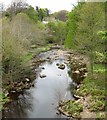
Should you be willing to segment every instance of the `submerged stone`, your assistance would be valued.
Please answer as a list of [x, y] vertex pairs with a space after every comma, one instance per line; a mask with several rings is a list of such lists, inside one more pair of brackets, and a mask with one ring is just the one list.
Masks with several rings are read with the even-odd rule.
[[55, 65], [59, 66], [61, 64], [58, 63]]
[[44, 74], [40, 74], [40, 78], [45, 78], [47, 76]]
[[57, 67], [60, 69], [65, 69], [65, 65], [63, 64], [61, 64]]

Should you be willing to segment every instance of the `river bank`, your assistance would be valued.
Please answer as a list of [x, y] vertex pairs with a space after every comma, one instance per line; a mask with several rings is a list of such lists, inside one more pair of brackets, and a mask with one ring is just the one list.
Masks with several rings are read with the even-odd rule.
[[[26, 117], [26, 118], [30, 117], [30, 118], [34, 117], [35, 118], [40, 117], [44, 117], [49, 118], [47, 117], [55, 118], [60, 116], [58, 115], [57, 114], [57, 106], [60, 100], [67, 99], [73, 99], [72, 94], [68, 88], [70, 83], [71, 85], [72, 83], [72, 79], [70, 78], [68, 73], [69, 67], [66, 63], [67, 63], [67, 59], [68, 57], [63, 56], [62, 50], [56, 49], [54, 49], [46, 52], [42, 52], [38, 55], [34, 57], [33, 61], [35, 69], [36, 77], [34, 81], [34, 86], [33, 86], [29, 89], [24, 90], [23, 94], [19, 95], [19, 96], [16, 100], [14, 97], [14, 99], [11, 103], [7, 105], [5, 110], [3, 110], [3, 117], [9, 118], [8, 117], [14, 118], [12, 117]], [[39, 66], [36, 68], [37, 63], [39, 63]], [[22, 113], [23, 110], [23, 115]], [[14, 111], [14, 115], [13, 113]]]
[[[50, 50], [46, 52], [42, 52], [39, 54], [33, 57], [32, 62], [32, 66], [31, 66], [33, 71], [32, 73], [36, 75], [37, 73], [36, 67], [37, 68], [42, 63], [47, 62], [45, 61], [52, 63], [52, 61], [63, 60], [64, 58], [64, 63], [55, 62], [57, 63], [55, 63], [59, 70], [64, 70], [67, 64], [70, 68], [70, 69], [68, 72], [70, 76], [73, 80], [73, 84], [75, 84], [71, 88], [74, 100], [61, 100], [61, 103], [59, 99], [59, 102], [58, 109], [60, 113], [57, 114], [59, 114], [61, 113], [68, 117], [81, 118], [95, 118], [101, 116], [99, 117], [104, 117], [104, 94], [104, 89], [101, 88], [104, 88], [104, 84], [102, 84], [104, 79], [102, 79], [102, 74], [104, 74], [104, 70], [103, 72], [101, 71], [105, 68], [101, 68], [101, 66], [96, 66], [94, 70], [94, 77], [93, 81], [92, 78], [91, 80], [88, 74], [88, 69], [87, 67], [88, 59], [86, 56], [82, 55], [70, 50], [71, 51], [60, 50], [62, 49], [54, 47]], [[20, 90], [22, 91], [18, 93], [22, 93], [25, 91], [23, 90], [29, 89], [29, 88], [34, 86], [35, 82], [34, 81], [30, 81], [27, 77], [25, 84], [23, 85], [20, 85]], [[39, 77], [42, 79], [47, 78], [47, 75], [45, 74], [39, 74]], [[14, 96], [17, 92], [17, 91], [10, 94]], [[27, 83], [28, 87], [27, 88], [23, 88], [23, 86], [26, 86]], [[103, 85], [101, 87], [99, 91], [99, 84]], [[98, 82], [98, 80], [96, 81], [97, 78], [100, 79], [102, 80]], [[43, 70], [46, 68], [42, 67], [41, 70]], [[102, 93], [100, 94], [98, 96], [98, 93]], [[17, 85], [19, 84], [21, 83], [17, 83]], [[74, 90], [72, 90], [72, 88], [74, 88]], [[85, 115], [88, 114], [88, 116]], [[99, 78], [97, 77], [100, 76]], [[60, 76], [59, 74], [58, 76]], [[22, 88], [24, 89], [21, 89]], [[94, 111], [96, 112], [93, 112]], [[100, 111], [102, 112], [99, 112]]]
[[3, 75], [2, 78], [2, 83], [1, 81], [2, 90], [0, 92], [0, 111], [4, 109], [4, 106], [11, 102], [13, 98], [13, 96], [17, 96], [16, 97], [20, 95], [21, 94], [23, 94], [23, 91], [30, 88], [30, 87], [34, 86], [34, 79], [36, 78], [35, 69], [40, 63], [41, 62], [36, 62], [36, 65], [34, 59], [36, 55], [37, 55], [41, 52], [44, 52], [50, 50], [51, 45], [47, 45], [47, 46], [37, 48], [36, 50], [36, 48], [32, 48], [27, 54], [26, 56], [23, 56], [23, 64], [26, 63], [26, 65], [25, 69], [23, 69], [19, 72], [21, 72], [20, 76], [21, 74], [22, 79], [18, 81], [16, 81], [4, 80]]
[[[44, 51], [43, 53], [41, 52], [40, 54], [33, 57], [32, 62], [31, 69], [32, 67], [32, 75], [33, 73], [36, 79], [36, 73], [35, 69], [43, 62], [47, 61], [51, 61], [65, 59], [65, 63], [64, 61], [64, 64], [61, 64], [58, 65], [57, 63], [55, 64], [59, 67], [58, 68], [63, 70], [64, 68], [65, 70], [65, 65], [63, 65], [66, 64], [69, 65], [71, 54], [73, 59], [73, 57], [76, 59], [77, 54], [73, 54], [73, 52], [72, 52], [61, 50], [57, 47], [56, 49], [56, 47], [52, 47], [51, 50], [45, 53]], [[17, 83], [17, 82], [12, 83], [8, 83], [7, 86], [7, 87], [10, 86], [11, 90], [6, 92], [6, 91], [4, 92], [6, 97], [8, 98], [10, 97], [9, 101], [7, 102], [12, 102], [11, 96], [12, 97], [16, 96], [16, 97], [21, 94], [23, 94], [24, 90], [30, 89], [29, 88], [34, 86], [34, 81], [30, 80], [32, 79], [26, 78], [24, 79], [26, 80]], [[40, 75], [41, 79], [43, 76], [44, 75]]]
[[105, 102], [105, 97], [106, 93], [105, 92], [105, 65], [94, 64], [94, 71], [93, 78], [90, 77], [90, 74], [87, 74], [87, 76], [79, 85], [79, 87], [76, 87], [75, 91], [74, 89], [74, 94], [76, 97], [76, 99], [74, 100], [62, 101], [64, 102], [59, 103], [58, 110], [63, 114], [69, 117], [77, 118], [81, 119], [88, 118], [94, 119], [101, 118], [105, 118], [106, 115], [105, 110], [106, 105]]

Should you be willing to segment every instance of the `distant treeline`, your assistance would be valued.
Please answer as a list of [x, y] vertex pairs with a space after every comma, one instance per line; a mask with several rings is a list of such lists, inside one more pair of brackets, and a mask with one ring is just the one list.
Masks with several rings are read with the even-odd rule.
[[30, 5], [29, 5], [23, 0], [19, 0], [21, 1], [15, 0], [17, 1], [13, 1], [10, 6], [10, 7], [7, 8], [6, 11], [3, 12], [3, 15], [11, 18], [12, 19], [16, 14], [17, 16], [17, 14], [22, 12], [27, 14], [29, 17], [35, 21], [39, 21], [37, 20], [43, 21], [43, 18], [47, 16], [49, 16], [50, 11], [46, 8], [41, 8], [37, 6], [36, 5], [35, 9]]

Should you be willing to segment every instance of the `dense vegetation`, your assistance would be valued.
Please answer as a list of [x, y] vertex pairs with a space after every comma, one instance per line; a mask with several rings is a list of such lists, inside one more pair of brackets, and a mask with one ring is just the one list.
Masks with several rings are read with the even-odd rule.
[[[105, 89], [105, 83], [106, 85], [105, 78], [105, 70], [106, 72], [105, 64], [107, 63], [106, 60], [107, 53], [105, 45], [107, 40], [107, 32], [105, 29], [105, 19], [106, 5], [105, 3], [97, 2], [81, 2], [83, 3], [78, 3], [78, 5], [74, 7], [74, 9], [68, 14], [67, 29], [67, 36], [65, 42], [65, 47], [68, 48], [72, 49], [83, 54], [88, 56], [89, 58], [89, 62], [90, 64], [89, 65], [87, 60], [87, 62], [88, 74], [89, 72], [88, 77], [86, 77], [82, 83], [81, 88], [77, 90], [76, 89], [74, 93], [77, 95], [82, 96], [87, 99], [87, 97], [91, 96], [90, 97], [88, 101], [88, 107], [89, 111], [93, 112], [97, 112], [96, 113], [97, 118], [104, 118], [104, 114], [100, 115], [99, 111], [105, 111], [105, 94], [106, 96]], [[66, 103], [65, 108], [66, 111], [70, 112], [72, 111], [72, 114], [74, 114], [78, 113], [77, 117], [80, 117], [80, 113], [81, 111], [76, 112], [75, 109], [79, 110], [78, 109], [78, 105], [75, 105], [75, 102], [72, 102], [72, 99], [70, 102], [70, 106], [68, 105]], [[71, 106], [75, 106], [77, 108], [73, 109]], [[80, 104], [84, 105], [83, 101], [82, 104], [80, 101]]]
[[66, 35], [66, 25], [65, 23], [61, 21], [53, 22], [47, 22], [49, 23], [45, 25], [42, 21], [44, 17], [49, 16], [49, 10], [47, 9], [40, 8], [36, 6], [36, 8], [35, 10], [32, 6], [28, 6], [26, 3], [18, 2], [13, 2], [11, 6], [5, 11], [3, 13], [2, 23], [3, 29], [2, 27], [3, 39], [3, 47], [3, 81], [7, 82], [8, 81], [17, 81], [21, 80], [23, 68], [25, 70], [28, 65], [28, 63], [27, 63], [33, 56], [31, 52], [33, 47], [34, 48], [45, 46], [49, 43], [60, 43], [61, 45], [64, 40]]
[[[80, 3], [75, 7], [74, 8], [69, 14], [69, 18], [67, 24], [67, 30], [68, 32], [67, 37], [65, 41], [65, 47], [68, 48], [77, 49], [75, 50], [82, 52], [80, 53], [85, 53], [89, 56], [90, 60], [91, 74], [93, 71], [93, 63], [96, 62], [105, 62], [105, 57], [104, 57], [106, 53], [105, 48], [105, 39], [102, 39], [98, 34], [102, 32], [106, 32], [105, 29], [105, 4], [103, 3], [96, 3], [90, 2], [91, 3], [86, 2], [88, 3]], [[102, 59], [104, 60], [99, 60]]]
[[[45, 8], [39, 8], [37, 5], [36, 8], [32, 8], [34, 7], [28, 5], [24, 0], [20, 1], [16, 0], [18, 1], [13, 1], [13, 2], [10, 7], [9, 7], [5, 10], [3, 10], [2, 17], [0, 20], [0, 22], [2, 25], [2, 74], [2, 78], [3, 92], [5, 93], [0, 93], [0, 97], [2, 103], [5, 103], [9, 99], [5, 97], [7, 96], [9, 91], [11, 91], [15, 85], [13, 85], [22, 82], [20, 81], [25, 81], [26, 78], [31, 80], [35, 80], [32, 74], [32, 61], [33, 57], [41, 51], [44, 51], [49, 49], [48, 44], [60, 44], [64, 43], [65, 38], [66, 34], [66, 23], [62, 21], [55, 21], [51, 22], [51, 19], [54, 18], [54, 15], [50, 15], [49, 9]], [[43, 23], [43, 21], [47, 18], [49, 18], [48, 24]], [[2, 96], [3, 99], [1, 99]]]

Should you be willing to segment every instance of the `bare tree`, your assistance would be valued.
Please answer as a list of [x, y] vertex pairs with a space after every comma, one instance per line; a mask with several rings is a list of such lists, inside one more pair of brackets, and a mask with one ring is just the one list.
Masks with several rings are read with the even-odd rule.
[[7, 9], [7, 13], [8, 12], [12, 15], [17, 15], [15, 14], [19, 13], [24, 10], [28, 8], [29, 5], [26, 3], [26, 0], [13, 0], [10, 7]]

